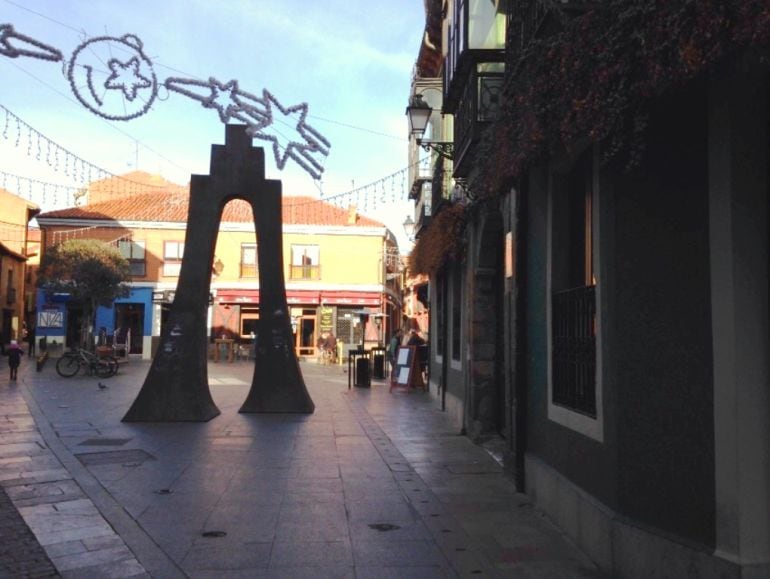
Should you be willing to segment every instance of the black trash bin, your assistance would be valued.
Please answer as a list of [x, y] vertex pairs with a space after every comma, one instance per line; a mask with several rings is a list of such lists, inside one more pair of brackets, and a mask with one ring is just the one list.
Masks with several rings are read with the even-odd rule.
[[356, 377], [355, 386], [360, 387], [371, 387], [370, 364], [368, 357], [362, 356], [356, 360]]

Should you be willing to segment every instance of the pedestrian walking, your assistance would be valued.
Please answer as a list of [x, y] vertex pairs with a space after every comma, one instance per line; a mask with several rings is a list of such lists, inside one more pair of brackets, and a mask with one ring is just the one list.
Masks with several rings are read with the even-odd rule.
[[330, 331], [326, 337], [323, 348], [324, 354], [325, 363], [334, 364], [336, 360], [337, 339], [333, 332]]
[[31, 325], [28, 329], [27, 337], [28, 345], [28, 356], [32, 356], [36, 354], [36, 325]]
[[393, 380], [393, 373], [396, 367], [396, 362], [398, 354], [398, 348], [401, 346], [403, 337], [403, 330], [399, 327], [394, 333], [391, 338], [388, 348], [388, 357], [390, 362], [391, 370], [391, 380]]
[[10, 367], [10, 380], [16, 381], [17, 377], [17, 371], [23, 355], [23, 351], [16, 340], [11, 340], [10, 345], [7, 351], [9, 367]]

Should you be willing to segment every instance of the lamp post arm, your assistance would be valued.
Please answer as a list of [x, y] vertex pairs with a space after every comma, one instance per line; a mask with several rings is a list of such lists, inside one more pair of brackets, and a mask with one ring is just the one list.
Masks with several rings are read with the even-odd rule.
[[442, 157], [453, 161], [454, 151], [454, 142], [438, 142], [418, 141], [418, 145], [422, 147], [427, 152], [433, 150]]

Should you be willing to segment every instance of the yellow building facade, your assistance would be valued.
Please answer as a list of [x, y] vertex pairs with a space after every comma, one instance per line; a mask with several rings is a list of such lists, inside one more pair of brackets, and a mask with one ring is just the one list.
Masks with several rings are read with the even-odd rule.
[[[395, 236], [381, 223], [357, 213], [354, 207], [343, 209], [313, 198], [285, 196], [283, 202], [283, 271], [298, 356], [315, 356], [318, 337], [332, 331], [345, 345], [343, 351], [365, 342], [367, 347], [383, 343], [401, 316], [400, 262]], [[44, 247], [75, 238], [95, 238], [116, 245], [131, 263], [131, 296], [116, 301], [112, 308], [99, 308], [96, 325], [111, 336], [130, 334], [129, 352], [149, 359], [165, 329], [184, 256], [188, 191], [175, 187], [113, 198], [108, 195], [95, 196], [88, 204], [38, 215]], [[258, 246], [250, 206], [236, 199], [224, 207], [213, 259], [207, 322], [211, 339], [232, 338], [237, 353], [246, 353], [254, 338], [260, 313]], [[79, 304], [48, 302], [46, 296], [38, 292], [38, 310], [59, 314], [45, 317], [62, 324], [56, 328], [43, 325], [38, 333], [66, 343], [72, 342]], [[369, 323], [362, 327], [358, 313], [369, 312]]]
[[28, 222], [40, 211], [35, 204], [0, 188], [0, 206], [2, 210], [0, 222], [0, 339], [5, 345], [11, 340], [24, 340], [23, 327], [31, 317], [34, 301], [29, 294], [27, 271], [27, 264], [32, 253], [28, 236]]

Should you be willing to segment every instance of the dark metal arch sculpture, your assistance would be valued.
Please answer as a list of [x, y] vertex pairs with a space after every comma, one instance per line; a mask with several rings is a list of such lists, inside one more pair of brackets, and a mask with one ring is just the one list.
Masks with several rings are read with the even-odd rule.
[[128, 422], [208, 421], [220, 413], [213, 400], [208, 386], [207, 363], [206, 309], [209, 298], [211, 268], [222, 211], [229, 200], [242, 199], [251, 205], [256, 228], [260, 286], [260, 312], [255, 367], [250, 391], [239, 412], [249, 413], [313, 413], [314, 404], [306, 389], [293, 346], [293, 337], [286, 298], [282, 251], [281, 181], [265, 179], [264, 149], [252, 147], [245, 125], [227, 125], [225, 145], [212, 145], [210, 175], [192, 175], [191, 182], [185, 248], [177, 289], [165, 333], [140, 392], [122, 420]]

